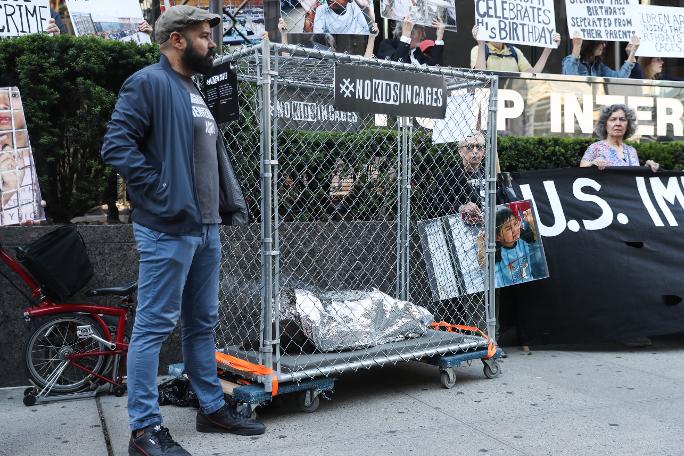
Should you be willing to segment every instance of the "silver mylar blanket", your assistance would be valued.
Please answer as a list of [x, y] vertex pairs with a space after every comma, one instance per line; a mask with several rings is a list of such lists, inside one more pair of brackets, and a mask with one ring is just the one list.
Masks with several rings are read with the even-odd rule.
[[329, 292], [318, 295], [306, 290], [295, 289], [295, 299], [283, 304], [281, 319], [290, 318], [299, 322], [304, 333], [313, 343], [317, 349], [324, 352], [359, 349], [421, 336], [425, 335], [428, 326], [433, 320], [432, 314], [426, 309], [406, 301], [400, 301], [376, 289], [365, 291], [352, 290], [336, 292]]

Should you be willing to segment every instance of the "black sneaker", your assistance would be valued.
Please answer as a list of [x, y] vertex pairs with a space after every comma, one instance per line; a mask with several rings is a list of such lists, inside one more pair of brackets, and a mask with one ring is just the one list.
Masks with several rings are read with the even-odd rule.
[[145, 427], [143, 434], [136, 438], [132, 435], [129, 443], [128, 452], [129, 456], [191, 456], [191, 454], [185, 450], [176, 442], [171, 437], [168, 429], [159, 425]]
[[196, 419], [196, 431], [206, 433], [229, 433], [241, 435], [257, 435], [265, 433], [265, 425], [258, 421], [242, 415], [237, 412], [235, 408], [226, 403], [222, 408], [212, 414], [206, 415], [198, 411]]

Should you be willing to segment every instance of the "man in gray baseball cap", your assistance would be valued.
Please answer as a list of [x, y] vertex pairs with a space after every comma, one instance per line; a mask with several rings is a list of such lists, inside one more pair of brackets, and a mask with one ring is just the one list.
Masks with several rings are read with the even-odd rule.
[[220, 24], [220, 16], [189, 6], [176, 6], [168, 9], [156, 22], [156, 35], [162, 55], [158, 64], [148, 66], [129, 77], [122, 87], [103, 142], [102, 157], [124, 177], [133, 207], [131, 217], [138, 251], [140, 255], [136, 315], [128, 351], [128, 409], [132, 434], [129, 443], [129, 455], [165, 456], [185, 456], [190, 454], [173, 440], [162, 424], [156, 383], [160, 346], [181, 319], [182, 345], [186, 373], [199, 402], [195, 425], [198, 432], [223, 432], [245, 435], [261, 434], [266, 431], [263, 424], [240, 414], [225, 401], [217, 370], [213, 330], [217, 323], [221, 245], [218, 224], [244, 224], [248, 222], [247, 207], [219, 129], [201, 94], [190, 79], [193, 74], [211, 71], [215, 45], [211, 37], [211, 27]]

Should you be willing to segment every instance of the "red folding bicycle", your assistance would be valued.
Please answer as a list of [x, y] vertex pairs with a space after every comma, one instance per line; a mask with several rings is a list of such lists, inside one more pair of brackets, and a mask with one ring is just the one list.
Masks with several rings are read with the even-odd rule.
[[126, 391], [124, 380], [128, 342], [126, 335], [126, 323], [134, 305], [137, 281], [120, 287], [92, 289], [86, 292], [86, 296], [117, 296], [121, 300], [115, 305], [101, 305], [90, 303], [57, 302], [47, 295], [37, 281], [22, 264], [9, 254], [0, 243], [0, 259], [19, 276], [30, 290], [30, 296], [6, 276], [2, 274], [30, 303], [22, 312], [26, 320], [33, 323], [34, 329], [26, 341], [24, 351], [25, 366], [32, 386], [24, 391], [23, 403], [28, 407], [40, 402], [92, 397], [102, 392], [109, 392], [121, 397]]

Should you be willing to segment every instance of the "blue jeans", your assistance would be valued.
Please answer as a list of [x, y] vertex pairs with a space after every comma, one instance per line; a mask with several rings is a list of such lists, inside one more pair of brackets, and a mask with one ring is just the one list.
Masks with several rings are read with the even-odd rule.
[[168, 234], [159, 232], [134, 223], [133, 228], [140, 256], [137, 309], [127, 360], [128, 408], [131, 431], [162, 423], [158, 402], [157, 377], [160, 349], [163, 342], [174, 329], [179, 318], [181, 322], [183, 356], [187, 375], [200, 403], [200, 410], [206, 414], [213, 413], [224, 405], [223, 392], [218, 378], [213, 330], [217, 322], [219, 275], [221, 248], [218, 225], [204, 225], [201, 237]]

